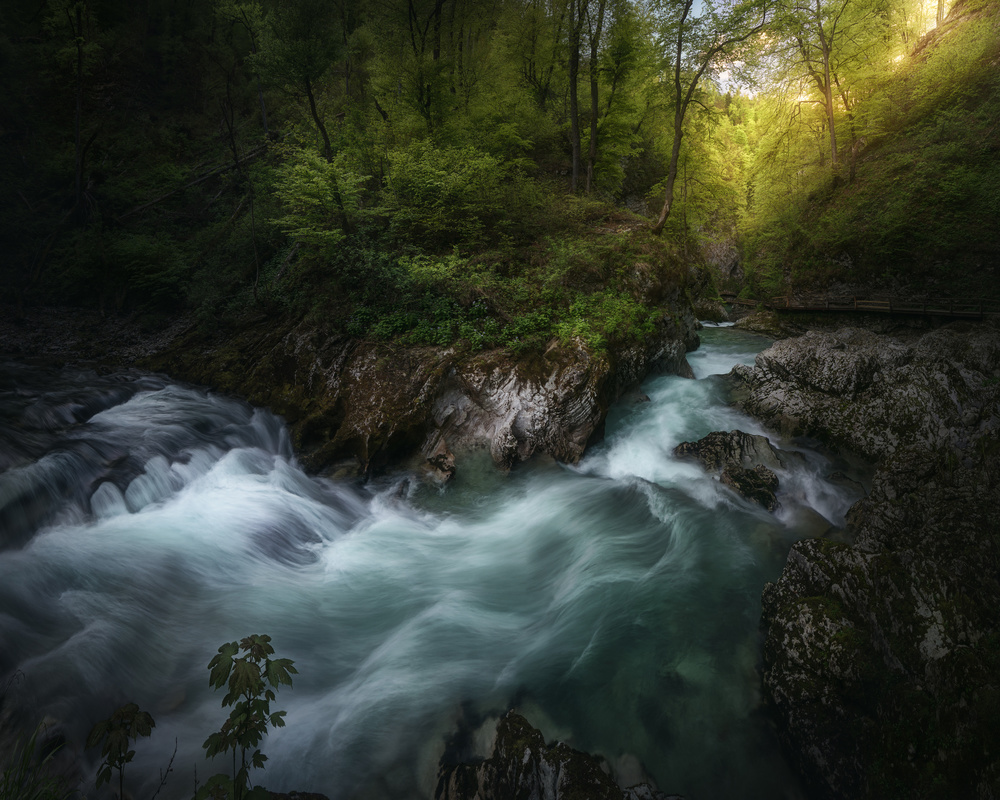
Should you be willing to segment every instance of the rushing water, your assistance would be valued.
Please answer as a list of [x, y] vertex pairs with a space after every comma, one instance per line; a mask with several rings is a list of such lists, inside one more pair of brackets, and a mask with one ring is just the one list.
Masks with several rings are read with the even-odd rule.
[[725, 405], [719, 374], [752, 359], [765, 340], [725, 329], [705, 328], [702, 348], [689, 357], [699, 381], [659, 376], [642, 387], [651, 401], [618, 406], [609, 418], [606, 439], [575, 468], [539, 460], [502, 476], [483, 457], [462, 462], [454, 482], [441, 489], [399, 476], [365, 488], [309, 477], [297, 467], [283, 423], [265, 411], [151, 376], [55, 372], [8, 364], [0, 373], [0, 552], [0, 684], [17, 669], [25, 676], [18, 694], [22, 709], [58, 721], [93, 776], [96, 754], [79, 749], [91, 724], [124, 702], [135, 701], [157, 719], [152, 738], [139, 742], [129, 779], [148, 796], [178, 741], [174, 770], [160, 797], [189, 797], [194, 782], [226, 766], [205, 764], [200, 744], [226, 717], [208, 683], [207, 665], [220, 643], [252, 633], [270, 633], [278, 655], [295, 659], [295, 688], [282, 688], [273, 707], [287, 710], [287, 727], [272, 732], [261, 746], [270, 759], [258, 779], [272, 789], [321, 791], [333, 798], [432, 797], [437, 762], [459, 719], [473, 725], [514, 705], [548, 736], [605, 755], [626, 784], [650, 774], [664, 790], [699, 799], [798, 797], [799, 792], [759, 707], [759, 597], [764, 582], [776, 578], [792, 541], [839, 524], [855, 495], [824, 478], [834, 466], [806, 448], [781, 475], [780, 510], [775, 516], [743, 501], [695, 466], [672, 458], [673, 446], [715, 430], [763, 431]]

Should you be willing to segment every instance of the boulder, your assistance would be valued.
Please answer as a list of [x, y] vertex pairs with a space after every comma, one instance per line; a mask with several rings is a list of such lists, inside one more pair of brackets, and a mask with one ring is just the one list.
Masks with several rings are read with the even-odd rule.
[[811, 332], [799, 338], [779, 341], [756, 357], [755, 367], [737, 366], [730, 374], [736, 384], [737, 405], [787, 435], [814, 434], [836, 447], [842, 447], [874, 461], [890, 458], [904, 444], [926, 451], [960, 446], [970, 432], [996, 428], [984, 389], [1000, 356], [997, 328], [991, 326], [977, 332], [959, 324], [928, 333], [913, 342], [904, 343], [886, 336], [848, 327], [832, 334]]
[[745, 498], [762, 506], [769, 511], [775, 510], [779, 505], [775, 494], [779, 484], [777, 476], [768, 468], [760, 464], [751, 469], [727, 467], [723, 470], [720, 480], [723, 484], [731, 488]]
[[712, 432], [696, 442], [683, 442], [673, 450], [676, 457], [699, 461], [708, 471], [720, 473], [720, 481], [731, 488], [745, 498], [762, 506], [768, 510], [775, 510], [779, 505], [775, 494], [779, 485], [778, 478], [772, 470], [782, 467], [778, 451], [773, 448], [766, 437], [735, 430], [728, 432]]
[[763, 679], [765, 697], [779, 719], [779, 734], [817, 797], [994, 797], [1000, 795], [1000, 618], [1000, 549], [1000, 436], [1000, 331], [996, 326], [953, 324], [906, 342], [854, 328], [782, 341], [759, 355], [755, 367], [733, 371], [741, 406], [787, 433], [805, 433], [878, 462], [871, 492], [848, 513], [852, 542], [809, 539], [794, 544], [780, 579], [764, 588], [761, 619], [765, 632]]
[[694, 301], [692, 305], [696, 317], [700, 320], [712, 322], [724, 322], [729, 321], [730, 317], [725, 308], [719, 300], [702, 298]]
[[608, 766], [603, 759], [572, 748], [561, 742], [546, 744], [540, 732], [529, 724], [525, 718], [514, 711], [508, 711], [498, 722], [489, 757], [479, 761], [448, 764], [443, 761], [439, 770], [435, 800], [681, 800], [667, 797], [646, 783], [622, 790], [610, 776]]
[[[472, 448], [488, 448], [499, 467], [508, 468], [538, 452], [572, 464], [579, 460], [589, 442], [600, 437], [608, 408], [654, 371], [693, 376], [684, 354], [698, 345], [694, 318], [689, 312], [664, 316], [655, 334], [643, 342], [595, 350], [580, 340], [550, 342], [543, 352], [513, 353], [504, 349], [471, 353], [460, 348], [414, 347], [363, 341], [326, 332], [316, 321], [301, 322], [287, 330], [266, 323], [247, 327], [224, 341], [189, 338], [144, 364], [177, 377], [235, 393], [284, 417], [290, 426], [296, 450], [307, 469], [324, 472], [353, 458], [360, 473], [368, 474], [419, 455], [435, 477], [443, 479], [455, 471], [448, 455]], [[446, 438], [445, 451], [435, 451]]]
[[748, 469], [761, 465], [773, 469], [781, 467], [779, 455], [765, 436], [750, 434], [737, 430], [727, 432], [712, 432], [695, 442], [683, 442], [674, 449], [674, 455], [680, 458], [698, 460], [708, 471], [720, 471], [728, 467]]

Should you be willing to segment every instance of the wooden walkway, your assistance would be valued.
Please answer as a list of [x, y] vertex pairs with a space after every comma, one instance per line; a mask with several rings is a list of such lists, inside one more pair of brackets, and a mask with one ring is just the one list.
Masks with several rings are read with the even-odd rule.
[[854, 312], [917, 316], [942, 317], [958, 319], [982, 319], [1000, 316], [1000, 301], [980, 299], [955, 299], [941, 298], [916, 302], [862, 297], [816, 298], [796, 298], [785, 296], [772, 297], [765, 300], [753, 300], [739, 299], [728, 293], [722, 293], [723, 301], [732, 305], [754, 308], [760, 307], [777, 311], [823, 313], [850, 313]]

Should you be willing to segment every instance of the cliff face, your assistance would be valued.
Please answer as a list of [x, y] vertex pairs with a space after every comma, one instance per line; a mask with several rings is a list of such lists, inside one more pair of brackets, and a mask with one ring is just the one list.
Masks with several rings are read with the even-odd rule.
[[537, 452], [571, 463], [577, 461], [592, 438], [600, 435], [609, 405], [653, 370], [691, 375], [684, 354], [698, 345], [694, 318], [689, 310], [664, 317], [647, 342], [594, 351], [581, 341], [551, 341], [544, 352], [515, 355], [503, 350], [469, 353], [457, 348], [409, 347], [355, 340], [327, 333], [320, 325], [302, 322], [288, 330], [275, 330], [266, 323], [244, 329], [224, 342], [201, 343], [185, 339], [147, 364], [176, 377], [236, 393], [285, 417], [292, 430], [297, 449], [309, 469], [367, 472], [419, 452], [432, 470], [445, 477], [453, 468], [452, 449], [488, 447], [497, 465], [507, 468]]
[[814, 539], [794, 545], [780, 580], [764, 588], [762, 622], [766, 632], [763, 675], [766, 695], [778, 717], [784, 741], [820, 795], [830, 797], [991, 797], [1000, 793], [1000, 625], [996, 612], [1000, 599], [1000, 329], [954, 324], [909, 342], [852, 329], [782, 341], [758, 356], [756, 367], [733, 370], [742, 407], [788, 433], [814, 435], [880, 462], [871, 493], [850, 511], [853, 544]]

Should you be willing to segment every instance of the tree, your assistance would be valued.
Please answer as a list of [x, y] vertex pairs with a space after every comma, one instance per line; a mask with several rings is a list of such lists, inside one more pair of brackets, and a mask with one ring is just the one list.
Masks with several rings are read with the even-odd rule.
[[140, 710], [136, 703], [128, 703], [115, 711], [108, 719], [98, 722], [93, 728], [88, 736], [86, 744], [88, 748], [100, 746], [103, 759], [97, 774], [96, 787], [100, 788], [104, 783], [110, 783], [113, 771], [117, 771], [119, 787], [118, 792], [119, 798], [124, 798], [124, 779], [125, 765], [132, 761], [136, 751], [130, 749], [131, 743], [141, 737], [149, 737], [155, 722], [149, 713]]
[[701, 16], [692, 16], [694, 0], [684, 0], [677, 6], [668, 6], [664, 15], [662, 37], [672, 47], [665, 60], [671, 72], [670, 88], [673, 110], [673, 139], [665, 186], [665, 199], [660, 215], [652, 229], [653, 235], [660, 235], [672, 208], [686, 116], [690, 105], [695, 101], [699, 83], [708, 70], [725, 58], [733, 56], [738, 47], [757, 35], [768, 25], [772, 8], [772, 0], [738, 0], [733, 4], [716, 6], [707, 1]]
[[588, 23], [588, 38], [590, 51], [589, 66], [591, 108], [590, 113], [590, 136], [585, 189], [588, 195], [592, 190], [597, 150], [599, 110], [599, 68], [598, 51], [605, 19], [606, 0], [596, 0], [596, 9], [588, 5], [587, 19]]
[[887, 11], [883, 0], [791, 0], [782, 12], [780, 27], [792, 44], [798, 66], [819, 94], [826, 122], [831, 168], [836, 170], [838, 162], [837, 116], [840, 104], [849, 115], [852, 111], [851, 84], [848, 80], [850, 70], [868, 59], [871, 48], [883, 46], [886, 38], [883, 23]]
[[232, 751], [232, 778], [219, 774], [210, 779], [199, 793], [199, 798], [209, 798], [230, 787], [233, 800], [241, 800], [252, 797], [249, 772], [251, 768], [263, 768], [266, 757], [257, 747], [269, 727], [284, 727], [284, 711], [271, 712], [270, 704], [275, 698], [275, 690], [282, 685], [292, 686], [291, 675], [298, 673], [290, 659], [270, 659], [274, 652], [268, 635], [252, 635], [239, 641], [223, 644], [210, 662], [210, 685], [216, 689], [229, 687], [221, 705], [234, 707], [220, 730], [207, 738], [203, 745], [208, 757]]
[[[306, 98], [311, 118], [321, 136], [323, 157], [329, 162], [333, 163], [334, 153], [330, 135], [317, 101], [317, 95], [323, 78], [340, 55], [343, 38], [335, 31], [339, 21], [332, 6], [324, 0], [298, 0], [292, 3], [282, 3], [269, 16], [269, 26], [265, 33], [260, 51], [252, 59], [254, 64], [268, 80]], [[340, 190], [334, 178], [332, 190], [344, 231], [350, 227]]]
[[[232, 25], [241, 27], [246, 33], [249, 39], [252, 55], [256, 56], [259, 48], [258, 43], [266, 26], [266, 13], [259, 2], [239, 2], [235, 0], [218, 0], [217, 11], [221, 17]], [[257, 82], [257, 92], [263, 132], [266, 138], [269, 133], [266, 107], [261, 82], [258, 75]]]

